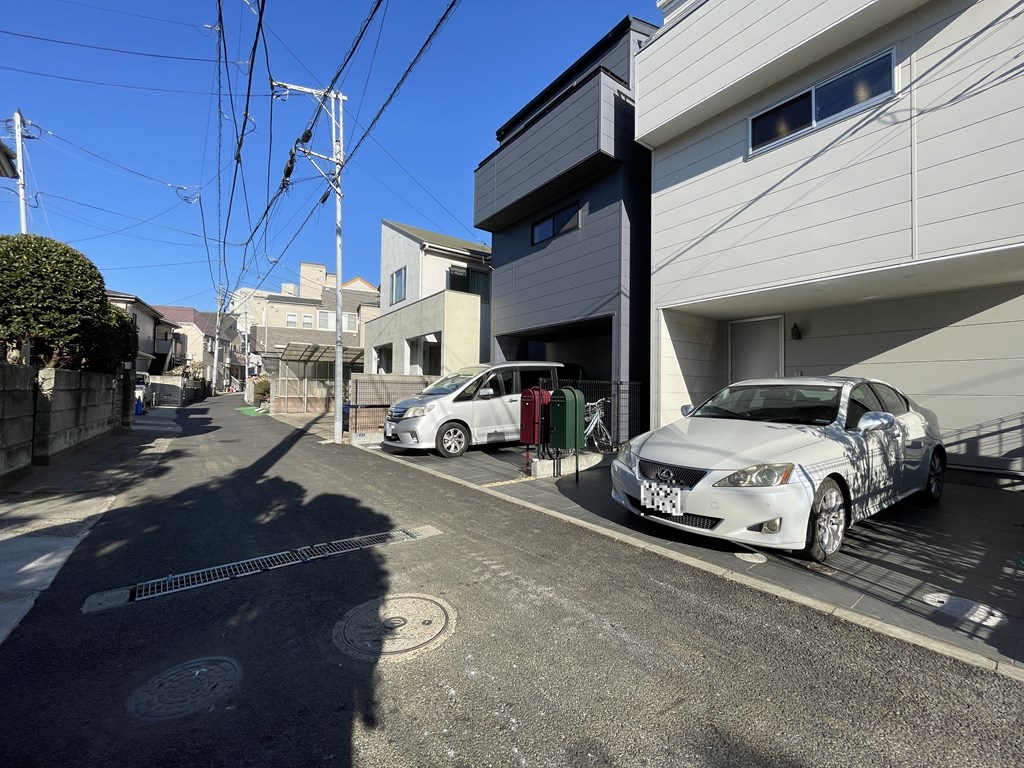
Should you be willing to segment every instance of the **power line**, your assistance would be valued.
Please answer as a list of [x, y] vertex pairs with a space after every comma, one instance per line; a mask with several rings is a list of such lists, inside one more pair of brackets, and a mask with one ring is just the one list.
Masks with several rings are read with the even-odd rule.
[[[127, 84], [106, 82], [40, 72], [1, 65], [0, 70], [82, 84], [113, 88], [125, 89], [157, 93], [167, 93], [187, 95], [207, 96], [214, 95], [209, 92], [147, 86], [142, 86]], [[258, 94], [264, 96], [269, 94]]]
[[142, 269], [159, 268], [173, 266], [181, 266], [199, 264], [204, 263], [204, 260], [189, 261], [155, 264], [137, 264], [129, 266], [113, 267], [98, 267], [102, 271], [129, 270]]
[[106, 8], [72, 0], [55, 0], [68, 5], [73, 5], [125, 16], [129, 16], [169, 24], [190, 27], [204, 34], [203, 28], [191, 23], [149, 16], [125, 11], [118, 9]]
[[[51, 193], [38, 192], [37, 196], [57, 199], [104, 213], [122, 217], [140, 223], [144, 223], [201, 240], [207, 239], [205, 235], [162, 224], [157, 224], [153, 222], [154, 217], [147, 219], [140, 219], [121, 212], [112, 210]], [[185, 245], [187, 244], [169, 243], [167, 244], [178, 245]], [[173, 210], [174, 207], [168, 210]]]
[[0, 30], [0, 34], [39, 41], [112, 53], [168, 60], [197, 62], [204, 63], [214, 63], [213, 60], [201, 58], [170, 55], [118, 49], [44, 37], [12, 32], [5, 30]]
[[346, 162], [351, 159], [365, 140], [370, 134], [384, 112], [397, 95], [403, 85], [431, 45], [433, 41], [442, 29], [461, 0], [453, 0], [449, 4], [422, 46], [405, 71], [365, 131], [363, 135], [349, 153]]
[[186, 190], [189, 188], [185, 185], [175, 184], [132, 169], [119, 163], [97, 154], [68, 140], [45, 128], [40, 128], [44, 134], [48, 135], [75, 148], [84, 153], [136, 176], [176, 190]]

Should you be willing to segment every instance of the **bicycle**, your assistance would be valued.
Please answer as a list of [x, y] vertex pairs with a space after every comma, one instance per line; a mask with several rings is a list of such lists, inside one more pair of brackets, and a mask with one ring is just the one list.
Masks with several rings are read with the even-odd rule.
[[584, 403], [584, 420], [586, 424], [584, 432], [584, 447], [592, 447], [597, 451], [603, 453], [611, 452], [613, 448], [613, 443], [611, 435], [604, 423], [603, 416], [606, 399], [602, 398], [592, 403]]

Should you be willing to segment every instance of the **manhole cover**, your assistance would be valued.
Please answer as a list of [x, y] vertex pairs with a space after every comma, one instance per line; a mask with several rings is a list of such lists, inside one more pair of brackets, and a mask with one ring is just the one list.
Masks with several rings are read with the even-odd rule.
[[736, 557], [747, 562], [760, 564], [761, 563], [766, 563], [768, 559], [765, 555], [757, 553], [743, 552], [737, 552], [739, 553], [734, 553]]
[[453, 608], [440, 599], [423, 595], [395, 595], [361, 604], [350, 610], [333, 628], [333, 642], [340, 649], [363, 658], [374, 660], [404, 658], [440, 644], [450, 635], [454, 627], [456, 613]]
[[241, 668], [236, 661], [224, 656], [194, 660], [170, 669], [156, 676], [134, 692], [127, 702], [128, 714], [137, 719], [152, 723], [173, 720], [195, 713], [207, 708], [236, 687], [241, 679]]

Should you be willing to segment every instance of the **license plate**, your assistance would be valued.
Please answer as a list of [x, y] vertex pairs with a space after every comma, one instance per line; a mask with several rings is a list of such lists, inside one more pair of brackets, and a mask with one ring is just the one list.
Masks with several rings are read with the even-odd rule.
[[384, 427], [384, 433], [386, 437], [391, 437], [394, 433], [395, 428], [395, 424], [391, 422], [385, 422]]
[[684, 515], [684, 507], [682, 491], [679, 487], [653, 483], [644, 481], [641, 487], [641, 501], [643, 506], [665, 514], [674, 515]]

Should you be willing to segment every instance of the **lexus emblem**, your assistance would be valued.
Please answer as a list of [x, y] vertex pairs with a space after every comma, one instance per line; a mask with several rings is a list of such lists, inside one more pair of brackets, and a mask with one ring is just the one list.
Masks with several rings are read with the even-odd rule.
[[658, 469], [657, 474], [658, 479], [664, 482], [670, 482], [673, 478], [673, 473], [671, 469], [664, 467]]

